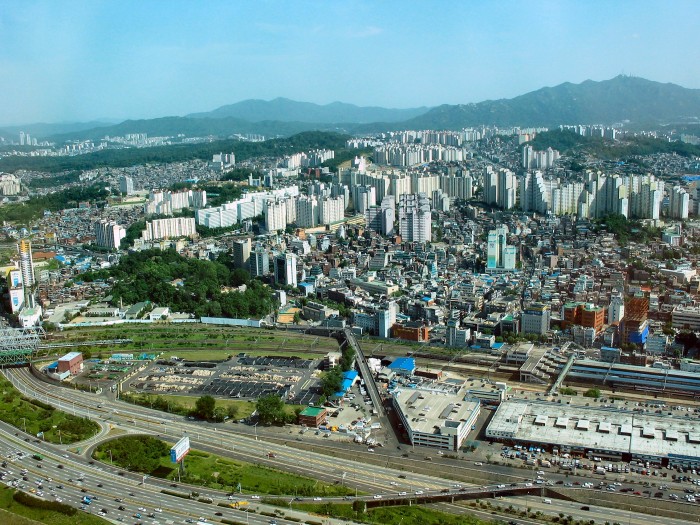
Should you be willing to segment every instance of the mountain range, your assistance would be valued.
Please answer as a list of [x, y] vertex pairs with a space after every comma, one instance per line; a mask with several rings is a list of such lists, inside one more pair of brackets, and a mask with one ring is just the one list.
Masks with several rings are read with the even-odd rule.
[[220, 107], [210, 112], [189, 114], [185, 116], [191, 118], [218, 118], [233, 117], [251, 122], [272, 121], [313, 123], [318, 124], [351, 123], [360, 124], [378, 122], [399, 122], [413, 118], [427, 112], [430, 108], [425, 107], [406, 109], [390, 109], [379, 107], [361, 107], [351, 104], [335, 102], [326, 105], [322, 105], [306, 102], [299, 102], [280, 97], [269, 101], [252, 99]]
[[[553, 87], [545, 87], [511, 99], [488, 100], [471, 104], [443, 105], [432, 108], [391, 109], [376, 107], [362, 107], [338, 102], [322, 105], [279, 98], [270, 101], [248, 100], [220, 107], [212, 111], [179, 117], [126, 121], [118, 124], [93, 127], [79, 123], [67, 132], [42, 133], [50, 130], [27, 126], [23, 129], [38, 137], [47, 137], [57, 142], [88, 138], [96, 140], [107, 135], [122, 135], [126, 133], [147, 133], [154, 136], [183, 134], [187, 136], [214, 135], [223, 138], [238, 133], [255, 133], [267, 136], [284, 136], [308, 130], [334, 131], [355, 134], [407, 129], [437, 129], [456, 130], [466, 127], [486, 125], [507, 126], [555, 126], [559, 124], [612, 124], [622, 122], [648, 126], [668, 124], [700, 124], [700, 90], [686, 88], [670, 83], [661, 83], [637, 77], [621, 75], [609, 80], [599, 81], [587, 80], [579, 84], [566, 83]], [[0, 129], [0, 135], [16, 137], [17, 127], [10, 132]]]

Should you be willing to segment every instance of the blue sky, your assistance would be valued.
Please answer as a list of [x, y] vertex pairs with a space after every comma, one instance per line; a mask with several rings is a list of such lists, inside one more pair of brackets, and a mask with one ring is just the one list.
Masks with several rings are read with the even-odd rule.
[[0, 5], [0, 124], [159, 117], [207, 110], [249, 98], [271, 99], [279, 96], [323, 104], [337, 100], [362, 105], [401, 107], [478, 102], [486, 99], [507, 98], [567, 81], [604, 80], [623, 73], [700, 89], [700, 1], [454, 1], [443, 0], [417, 1], [272, 1], [82, 0], [37, 1], [1, 0]]

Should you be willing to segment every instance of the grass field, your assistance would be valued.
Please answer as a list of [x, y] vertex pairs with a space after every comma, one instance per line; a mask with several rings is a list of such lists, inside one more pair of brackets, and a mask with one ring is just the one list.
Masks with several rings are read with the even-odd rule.
[[5, 379], [0, 379], [0, 420], [36, 436], [39, 432], [43, 432], [43, 439], [50, 442], [68, 444], [83, 440], [93, 436], [100, 429], [97, 424], [87, 419], [76, 417], [34, 400], [30, 401], [26, 399]]
[[[201, 451], [193, 450], [185, 457], [185, 473], [181, 477], [181, 482], [232, 492], [236, 491], [239, 483], [244, 494], [298, 495], [308, 496], [337, 496], [355, 493], [345, 486], [322, 483], [316, 480], [248, 462], [244, 462], [215, 455]], [[178, 473], [168, 455], [161, 458], [161, 467], [151, 475], [177, 481]], [[108, 463], [109, 455], [96, 453], [95, 458]]]
[[226, 327], [195, 324], [124, 324], [115, 326], [73, 329], [67, 329], [51, 335], [47, 342], [66, 343], [121, 339], [130, 339], [134, 342], [115, 345], [89, 345], [78, 347], [83, 351], [88, 351], [94, 355], [106, 356], [111, 353], [155, 353], [167, 358], [174, 355], [188, 359], [223, 360], [229, 356], [243, 352], [253, 355], [293, 355], [303, 358], [312, 358], [324, 353], [338, 350], [337, 341], [331, 338], [316, 337], [290, 332], [240, 327]]
[[10, 525], [34, 525], [37, 523], [43, 523], [49, 525], [106, 525], [108, 522], [96, 516], [80, 511], [73, 516], [69, 516], [53, 511], [28, 507], [13, 500], [14, 490], [9, 488], [2, 488], [0, 491], [0, 508], [8, 511], [0, 514], [3, 524]]

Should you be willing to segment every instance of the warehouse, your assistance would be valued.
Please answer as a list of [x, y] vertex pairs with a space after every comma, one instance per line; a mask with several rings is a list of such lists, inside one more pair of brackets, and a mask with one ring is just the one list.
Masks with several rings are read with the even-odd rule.
[[463, 387], [440, 383], [425, 384], [418, 388], [398, 388], [393, 391], [393, 405], [413, 445], [426, 446], [448, 450], [457, 451], [461, 447], [480, 413], [480, 401], [467, 398], [467, 392]]
[[71, 352], [61, 357], [60, 357], [57, 363], [57, 370], [59, 374], [66, 372], [73, 376], [77, 375], [83, 371], [83, 355], [79, 352]]
[[543, 401], [515, 399], [501, 403], [487, 429], [486, 436], [492, 439], [514, 444], [544, 446], [550, 450], [577, 456], [598, 455], [625, 461], [636, 460], [648, 461], [665, 465], [700, 466], [700, 420], [670, 415], [642, 413], [624, 409], [554, 403]]

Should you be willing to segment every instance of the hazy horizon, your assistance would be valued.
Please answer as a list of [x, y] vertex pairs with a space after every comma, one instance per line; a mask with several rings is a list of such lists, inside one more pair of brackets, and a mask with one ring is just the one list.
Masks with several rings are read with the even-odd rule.
[[600, 81], [624, 74], [700, 89], [700, 80], [692, 64], [700, 62], [700, 3], [683, 0], [669, 2], [651, 1], [590, 2], [554, 1], [480, 3], [446, 2], [430, 4], [408, 1], [323, 3], [313, 2], [147, 2], [36, 1], [5, 4], [0, 12], [0, 74], [6, 80], [0, 106], [0, 125], [156, 118], [202, 112], [249, 99], [271, 100], [280, 97], [323, 105], [336, 101], [363, 106], [402, 108], [478, 102], [489, 99], [511, 98], [544, 87], [590, 79]]

